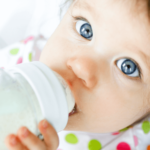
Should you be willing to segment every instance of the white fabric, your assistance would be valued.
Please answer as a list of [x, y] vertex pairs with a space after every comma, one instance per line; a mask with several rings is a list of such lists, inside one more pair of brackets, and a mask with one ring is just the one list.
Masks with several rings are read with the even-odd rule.
[[0, 0], [0, 48], [1, 48], [19, 41], [22, 40], [30, 35], [37, 36], [42, 33], [45, 38], [49, 38], [54, 31], [58, 25], [60, 21], [59, 14], [59, 6], [61, 3], [57, 0], [4, 0]]

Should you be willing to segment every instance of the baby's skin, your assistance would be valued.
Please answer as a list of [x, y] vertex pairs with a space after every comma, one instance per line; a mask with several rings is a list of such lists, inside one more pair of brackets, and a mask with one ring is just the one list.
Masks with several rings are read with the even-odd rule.
[[[69, 85], [74, 96], [77, 107], [77, 112], [69, 117], [68, 123], [64, 130], [82, 131], [89, 132], [100, 133], [115, 132], [133, 124], [147, 115], [150, 110], [149, 106], [150, 78], [150, 27], [146, 2], [142, 0], [125, 0], [76, 0], [71, 5], [57, 28], [53, 34], [49, 39], [43, 50], [39, 60], [53, 70], [62, 76]], [[41, 142], [36, 136], [31, 133], [26, 143], [18, 134], [16, 138], [21, 140], [18, 144], [24, 145], [30, 150], [56, 150], [56, 146], [58, 146], [58, 135], [49, 123], [49, 134], [45, 136], [43, 144]], [[11, 147], [9, 143], [11, 135], [8, 136], [6, 142], [10, 150], [23, 150], [17, 146]]]

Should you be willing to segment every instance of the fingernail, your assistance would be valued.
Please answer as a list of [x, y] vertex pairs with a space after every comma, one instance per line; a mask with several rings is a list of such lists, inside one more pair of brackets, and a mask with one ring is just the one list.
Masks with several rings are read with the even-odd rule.
[[29, 132], [27, 128], [25, 126], [22, 130], [22, 135], [23, 137], [27, 137], [29, 134]]
[[16, 137], [12, 136], [14, 137], [11, 137], [10, 141], [12, 146], [15, 146], [17, 144], [17, 140]]
[[45, 119], [42, 123], [42, 127], [46, 129], [48, 127], [48, 123]]

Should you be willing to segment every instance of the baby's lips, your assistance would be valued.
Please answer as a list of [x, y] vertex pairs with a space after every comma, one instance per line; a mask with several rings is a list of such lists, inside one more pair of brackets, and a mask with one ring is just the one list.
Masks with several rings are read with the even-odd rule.
[[73, 109], [69, 114], [69, 116], [70, 116], [75, 113], [77, 112], [77, 111], [76, 107], [77, 109], [76, 103]]

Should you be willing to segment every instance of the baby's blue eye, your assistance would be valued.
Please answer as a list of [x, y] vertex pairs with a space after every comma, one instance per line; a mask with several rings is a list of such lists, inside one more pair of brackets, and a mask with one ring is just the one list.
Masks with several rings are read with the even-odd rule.
[[117, 61], [117, 65], [121, 71], [125, 74], [129, 76], [136, 77], [140, 76], [139, 75], [139, 71], [135, 63], [129, 59], [121, 59]]
[[76, 25], [76, 29], [80, 35], [84, 37], [85, 38], [91, 39], [92, 35], [93, 37], [93, 32], [90, 24], [85, 21], [81, 20], [77, 21]]

